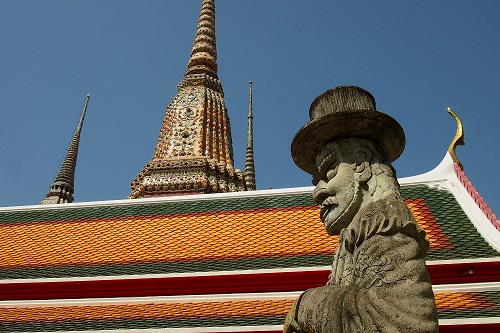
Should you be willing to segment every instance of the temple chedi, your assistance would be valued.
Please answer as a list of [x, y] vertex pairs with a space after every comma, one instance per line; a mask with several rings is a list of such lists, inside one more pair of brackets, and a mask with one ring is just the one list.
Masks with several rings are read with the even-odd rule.
[[244, 174], [239, 170], [234, 168], [234, 163], [230, 124], [224, 100], [224, 93], [218, 74], [215, 28], [215, 0], [204, 0], [202, 6], [187, 71], [178, 86], [178, 92], [167, 108], [152, 160], [147, 164], [131, 184], [132, 191], [128, 198], [138, 198], [184, 194], [213, 193], [243, 191], [247, 189]]
[[75, 174], [80, 138], [82, 128], [85, 117], [90, 95], [87, 95], [77, 128], [71, 141], [64, 159], [59, 171], [54, 181], [48, 191], [45, 199], [40, 202], [41, 205], [71, 203], [73, 200]]

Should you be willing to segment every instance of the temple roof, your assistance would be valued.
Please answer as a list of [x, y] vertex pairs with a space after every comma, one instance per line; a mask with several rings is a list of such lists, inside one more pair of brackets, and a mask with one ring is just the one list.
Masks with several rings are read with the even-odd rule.
[[[45, 278], [49, 277], [117, 275], [239, 270], [244, 269], [268, 269], [286, 267], [305, 267], [328, 266], [337, 247], [337, 237], [328, 237], [318, 218], [318, 209], [311, 199], [312, 188], [284, 190], [255, 191], [255, 195], [192, 196], [165, 200], [152, 200], [137, 202], [111, 202], [88, 205], [83, 204], [50, 209], [0, 210], [0, 225], [2, 237], [0, 252], [3, 278]], [[481, 233], [453, 195], [447, 190], [414, 185], [402, 188], [403, 198], [430, 241], [428, 260], [472, 259], [498, 257], [498, 243], [490, 244], [484, 239], [491, 236]]]
[[[328, 237], [318, 217], [318, 208], [311, 199], [312, 187], [287, 189], [70, 204], [0, 208], [0, 327], [4, 330], [37, 331], [163, 329], [183, 328], [202, 332], [237, 331], [279, 331], [291, 303], [304, 289], [325, 284], [337, 242], [337, 237]], [[500, 317], [500, 283], [497, 278], [500, 262], [500, 233], [496, 217], [485, 206], [456, 163], [448, 155], [434, 171], [418, 176], [400, 179], [402, 196], [429, 240], [428, 265], [438, 306], [441, 331], [463, 326], [463, 320], [480, 324], [482, 330], [492, 325], [496, 329], [500, 323], [491, 319]]]
[[[0, 254], [1, 278], [35, 278], [114, 275], [191, 272], [249, 269], [271, 269], [283, 267], [312, 267], [328, 265], [337, 246], [337, 237], [328, 237], [318, 217], [318, 209], [311, 197], [312, 187], [277, 190], [158, 198], [138, 200], [124, 200], [76, 204], [0, 208]], [[457, 176], [452, 160], [447, 156], [439, 167], [430, 173], [415, 177], [400, 179], [402, 196], [421, 228], [425, 230], [430, 243], [428, 261], [488, 258], [500, 256], [500, 233], [496, 228], [499, 222], [487, 213]]]

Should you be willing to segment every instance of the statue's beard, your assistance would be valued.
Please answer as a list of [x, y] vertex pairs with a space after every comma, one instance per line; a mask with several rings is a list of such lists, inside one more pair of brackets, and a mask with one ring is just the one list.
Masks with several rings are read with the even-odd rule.
[[329, 235], [335, 235], [339, 234], [342, 229], [347, 227], [350, 223], [358, 211], [361, 203], [360, 188], [359, 184], [356, 183], [354, 187], [355, 191], [351, 200], [347, 208], [336, 218], [332, 221], [328, 221], [329, 214], [332, 214], [335, 207], [332, 206], [326, 209], [324, 213], [322, 213], [321, 219], [323, 220], [324, 224]]

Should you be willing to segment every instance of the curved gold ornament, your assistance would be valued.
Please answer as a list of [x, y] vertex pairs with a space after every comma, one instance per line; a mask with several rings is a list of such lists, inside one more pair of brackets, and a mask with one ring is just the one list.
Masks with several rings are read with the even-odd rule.
[[452, 158], [460, 167], [463, 171], [463, 166], [462, 164], [456, 155], [455, 152], [457, 145], [465, 145], [464, 136], [464, 134], [462, 122], [458, 116], [450, 109], [452, 108], [448, 108], [447, 111], [456, 121], [457, 123], [457, 131], [448, 149], [448, 152]]

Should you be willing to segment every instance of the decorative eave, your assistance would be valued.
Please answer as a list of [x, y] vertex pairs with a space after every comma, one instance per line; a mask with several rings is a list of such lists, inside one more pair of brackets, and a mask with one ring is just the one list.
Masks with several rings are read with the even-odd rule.
[[448, 153], [452, 159], [454, 164], [454, 168], [456, 176], [459, 180], [462, 185], [466, 190], [475, 203], [492, 224], [496, 229], [500, 231], [500, 221], [488, 206], [464, 173], [464, 169], [463, 165], [458, 158], [455, 152], [457, 145], [465, 145], [463, 125], [459, 117], [449, 108], [447, 110], [450, 115], [456, 120], [457, 126], [457, 130], [455, 136], [452, 141], [448, 149]]
[[455, 152], [457, 145], [465, 145], [463, 125], [459, 117], [448, 107], [448, 113], [456, 120], [457, 126], [457, 131], [452, 141], [444, 158], [436, 168], [424, 174], [399, 179], [401, 186], [412, 186], [425, 184], [427, 186], [435, 188], [444, 189], [452, 193], [468, 216], [488, 242], [497, 249], [500, 249], [500, 238], [498, 232], [500, 229], [500, 221], [488, 206], [464, 173], [464, 168], [457, 156]]
[[467, 179], [462, 170], [452, 158], [448, 152], [440, 164], [434, 169], [424, 174], [397, 179], [403, 189], [418, 186], [424, 186], [450, 192], [459, 204], [481, 234], [495, 249], [500, 250], [500, 234], [498, 228], [498, 220], [491, 210], [487, 206], [484, 201]]

